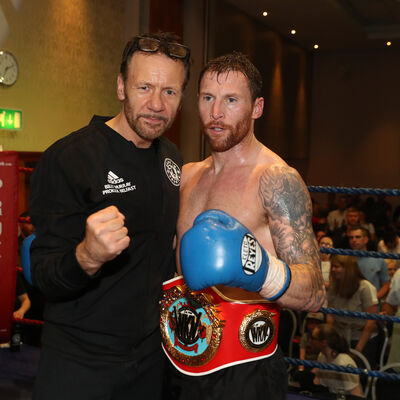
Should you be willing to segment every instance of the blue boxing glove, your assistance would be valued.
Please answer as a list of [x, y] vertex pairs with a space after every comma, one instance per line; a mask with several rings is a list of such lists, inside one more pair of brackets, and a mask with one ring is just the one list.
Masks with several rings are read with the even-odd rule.
[[239, 287], [252, 292], [260, 292], [261, 295], [269, 300], [276, 300], [285, 292], [290, 282], [290, 269], [284, 262], [271, 255], [260, 246], [258, 242], [249, 230], [237, 220], [228, 214], [220, 210], [207, 210], [198, 216], [195, 220], [192, 227], [183, 235], [180, 245], [180, 263], [185, 281], [192, 290], [199, 290], [219, 284], [234, 287]]

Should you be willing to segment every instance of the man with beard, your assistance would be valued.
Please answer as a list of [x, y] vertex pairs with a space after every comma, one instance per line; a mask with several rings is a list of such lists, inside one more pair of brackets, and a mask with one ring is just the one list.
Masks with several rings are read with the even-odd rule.
[[89, 125], [56, 142], [43, 155], [33, 174], [30, 203], [31, 218], [36, 228], [36, 236], [31, 249], [31, 265], [33, 282], [43, 293], [47, 301], [44, 316], [43, 345], [33, 398], [42, 400], [67, 399], [160, 399], [164, 371], [163, 356], [160, 345], [158, 301], [162, 282], [174, 275], [173, 243], [178, 212], [181, 158], [176, 146], [161, 136], [171, 125], [181, 104], [183, 92], [189, 77], [190, 51], [169, 34], [135, 36], [125, 47], [117, 83], [117, 95], [122, 104], [121, 112], [113, 118], [94, 116]]
[[[312, 209], [308, 191], [298, 173], [275, 154], [257, 140], [254, 134], [254, 121], [262, 115], [264, 100], [260, 97], [262, 82], [259, 71], [242, 53], [233, 53], [210, 61], [201, 72], [199, 80], [199, 114], [212, 154], [202, 162], [186, 164], [183, 168], [177, 233], [180, 265], [186, 284], [178, 277], [175, 287], [171, 288], [171, 281], [165, 284], [161, 305], [163, 344], [171, 363], [171, 394], [179, 399], [285, 399], [287, 383], [286, 367], [276, 341], [280, 306], [301, 310], [317, 311], [323, 303], [325, 295], [324, 283], [319, 266], [319, 253], [311, 223]], [[181, 300], [178, 293], [184, 293], [185, 297]], [[192, 326], [197, 327], [196, 335]]]

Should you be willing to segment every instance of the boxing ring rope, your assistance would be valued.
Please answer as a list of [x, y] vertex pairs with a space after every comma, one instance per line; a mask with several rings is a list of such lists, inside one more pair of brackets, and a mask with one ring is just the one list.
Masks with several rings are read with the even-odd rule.
[[357, 257], [365, 257], [378, 258], [393, 259], [400, 260], [400, 254], [395, 253], [383, 252], [371, 251], [355, 250], [349, 249], [331, 248], [321, 247], [320, 250], [321, 253], [329, 254], [344, 255], [349, 255]]
[[377, 378], [398, 382], [400, 382], [400, 376], [399, 374], [383, 372], [375, 370], [369, 370], [365, 369], [346, 366], [346, 367], [333, 364], [323, 363], [314, 361], [295, 359], [297, 358], [284, 357], [285, 362], [292, 365], [297, 366], [303, 366], [311, 368], [315, 368], [334, 371], [367, 376]]
[[333, 314], [353, 318], [358, 318], [371, 320], [382, 321], [392, 322], [396, 323], [400, 323], [400, 317], [384, 315], [382, 314], [376, 314], [365, 312], [354, 311], [344, 310], [340, 310], [333, 308], [325, 307], [327, 308], [322, 308], [318, 311], [325, 314]]
[[388, 189], [368, 188], [346, 187], [321, 186], [320, 186], [308, 186], [309, 192], [324, 193], [322, 192], [331, 193], [337, 193], [355, 195], [367, 194], [381, 196], [379, 195], [390, 196], [400, 196], [400, 189]]

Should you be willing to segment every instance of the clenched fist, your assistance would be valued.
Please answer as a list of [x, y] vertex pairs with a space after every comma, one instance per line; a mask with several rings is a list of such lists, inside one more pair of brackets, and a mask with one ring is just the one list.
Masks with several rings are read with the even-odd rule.
[[130, 239], [128, 235], [128, 231], [124, 224], [125, 216], [114, 206], [110, 206], [93, 214], [88, 217], [86, 223], [86, 232], [83, 241], [77, 246], [76, 253], [76, 258], [83, 269], [90, 275], [95, 274], [101, 267], [104, 263], [113, 259], [119, 255], [129, 245]]

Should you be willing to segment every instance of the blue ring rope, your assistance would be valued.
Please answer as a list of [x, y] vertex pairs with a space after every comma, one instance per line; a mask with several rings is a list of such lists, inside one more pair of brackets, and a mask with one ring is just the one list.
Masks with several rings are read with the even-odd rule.
[[374, 370], [370, 370], [358, 368], [341, 366], [333, 364], [330, 364], [313, 361], [306, 360], [302, 360], [288, 357], [283, 357], [286, 363], [298, 366], [302, 365], [306, 367], [322, 369], [348, 373], [362, 375], [398, 382], [400, 382], [400, 375], [394, 373], [382, 372]]
[[400, 254], [384, 252], [370, 251], [357, 250], [347, 249], [334, 248], [320, 247], [320, 252], [327, 254], [346, 255], [350, 255], [358, 257], [384, 258], [387, 259], [400, 259]]
[[327, 308], [322, 308], [318, 311], [327, 314], [332, 314], [347, 317], [366, 319], [370, 320], [385, 321], [397, 323], [400, 323], [400, 317], [377, 314], [365, 312], [356, 311], [342, 310], [326, 307]]
[[355, 195], [368, 194], [373, 195], [396, 196], [400, 196], [400, 189], [381, 189], [367, 188], [345, 187], [321, 186], [308, 186], [308, 190], [311, 192], [316, 192], [321, 193], [325, 192], [330, 193], [339, 193]]

